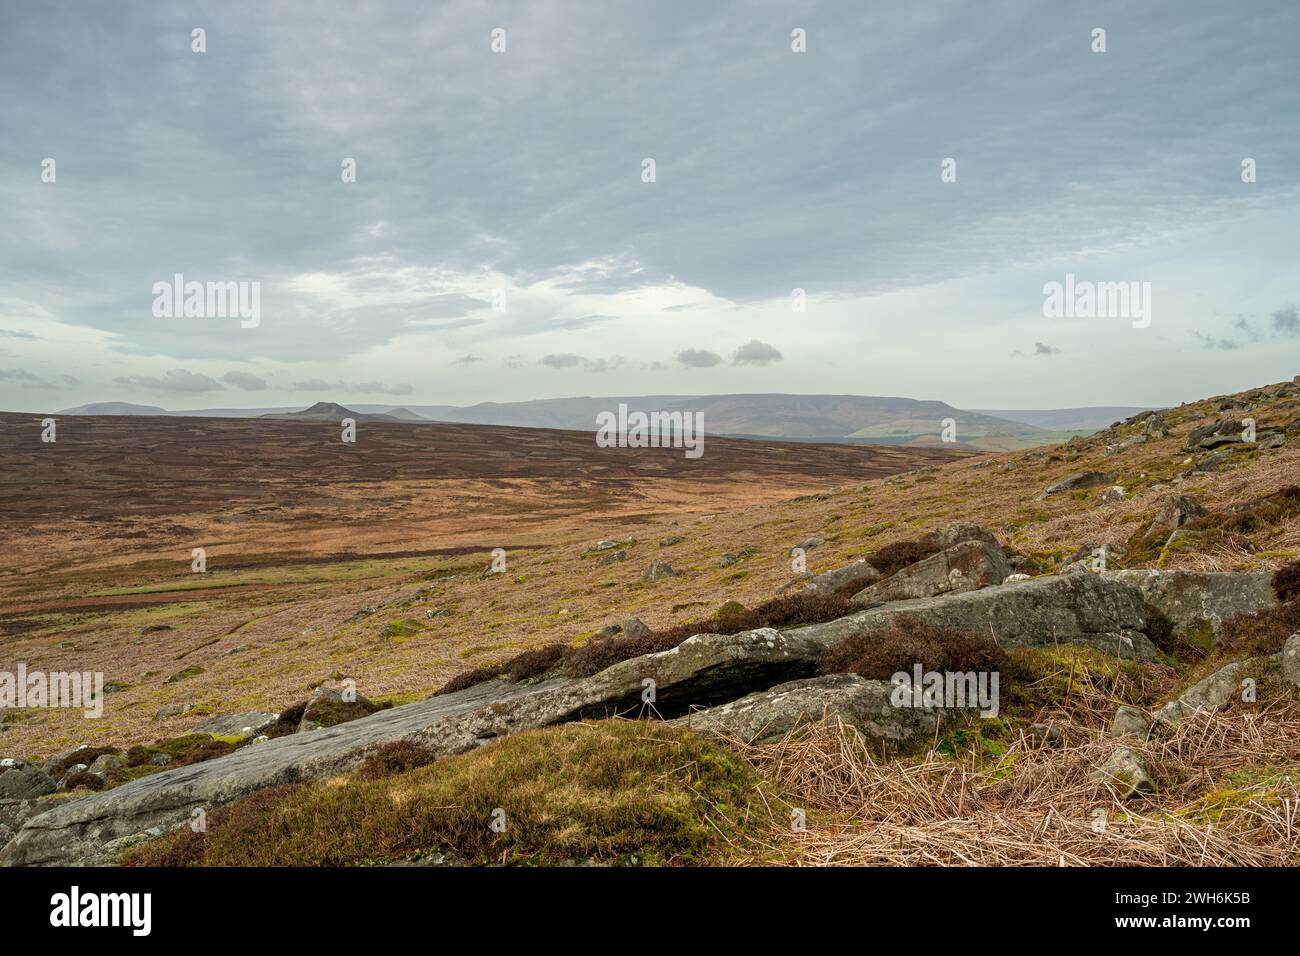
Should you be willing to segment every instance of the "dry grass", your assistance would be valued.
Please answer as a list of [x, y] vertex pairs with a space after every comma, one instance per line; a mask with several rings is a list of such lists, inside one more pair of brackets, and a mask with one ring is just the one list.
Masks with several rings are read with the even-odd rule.
[[[832, 719], [776, 743], [754, 747], [730, 741], [776, 787], [810, 815], [807, 832], [774, 834], [769, 842], [796, 846], [798, 865], [1143, 866], [1295, 865], [1300, 862], [1300, 791], [1300, 704], [1251, 714], [1203, 715], [1185, 722], [1168, 738], [1144, 743], [1122, 742], [1143, 756], [1161, 788], [1153, 798], [1123, 804], [1093, 774], [1118, 743], [1101, 734], [1084, 743], [1055, 749], [1021, 738], [995, 766], [978, 769], [933, 753], [914, 763], [877, 763], [855, 731]], [[1249, 776], [1263, 767], [1292, 769], [1290, 777], [1278, 772], [1252, 783]], [[1241, 780], [1224, 785], [1235, 773]]]

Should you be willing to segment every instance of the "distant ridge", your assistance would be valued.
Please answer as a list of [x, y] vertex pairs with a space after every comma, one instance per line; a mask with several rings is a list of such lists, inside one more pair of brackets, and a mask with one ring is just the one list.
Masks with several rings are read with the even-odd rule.
[[941, 401], [879, 396], [753, 393], [693, 396], [683, 395], [589, 396], [502, 403], [486, 402], [470, 406], [357, 404], [351, 406], [321, 401], [309, 407], [218, 408], [169, 411], [159, 407], [112, 402], [84, 405], [59, 413], [71, 415], [142, 415], [332, 421], [350, 417], [360, 421], [413, 423], [432, 422], [594, 431], [596, 415], [626, 403], [631, 411], [702, 412], [707, 433], [720, 436], [805, 442], [891, 445], [940, 444], [948, 419], [953, 422], [956, 445], [986, 451], [999, 451], [1051, 444], [1095, 432], [1146, 409], [1126, 406], [1025, 410], [962, 410]]

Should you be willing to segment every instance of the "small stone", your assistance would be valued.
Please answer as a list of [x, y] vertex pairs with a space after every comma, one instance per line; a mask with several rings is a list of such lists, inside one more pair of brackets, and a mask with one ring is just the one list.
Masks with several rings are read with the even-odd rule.
[[1142, 797], [1155, 792], [1155, 786], [1149, 772], [1140, 757], [1127, 747], [1118, 747], [1098, 769], [1098, 778], [1122, 800]]
[[1300, 631], [1289, 637], [1283, 647], [1280, 661], [1283, 678], [1294, 687], [1300, 690]]
[[667, 578], [678, 577], [679, 573], [667, 562], [656, 559], [650, 565], [642, 575], [641, 581], [645, 583], [653, 583]]
[[621, 626], [622, 632], [627, 638], [636, 639], [651, 633], [651, 629], [637, 617], [633, 616], [629, 616], [623, 621]]
[[1140, 737], [1144, 739], [1150, 734], [1151, 722], [1142, 710], [1128, 705], [1120, 705], [1117, 709], [1111, 728], [1111, 735], [1115, 737], [1130, 736]]

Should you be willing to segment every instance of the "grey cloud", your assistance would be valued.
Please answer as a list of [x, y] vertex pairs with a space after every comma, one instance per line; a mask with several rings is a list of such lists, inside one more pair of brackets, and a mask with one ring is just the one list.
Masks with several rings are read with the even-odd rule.
[[407, 396], [413, 394], [414, 388], [410, 383], [388, 383], [371, 381], [354, 385], [350, 388], [360, 392], [381, 394], [397, 396]]
[[1272, 327], [1275, 334], [1290, 336], [1300, 335], [1300, 315], [1295, 305], [1291, 305], [1272, 313]]
[[733, 364], [765, 365], [782, 360], [783, 356], [779, 351], [769, 344], [754, 339], [741, 346], [736, 352], [733, 358]]
[[685, 366], [695, 368], [706, 368], [718, 365], [723, 360], [720, 355], [711, 351], [691, 348], [683, 350], [677, 353], [677, 361]]
[[293, 383], [291, 387], [293, 391], [335, 391], [344, 388], [343, 382], [331, 382], [318, 378]]
[[595, 359], [570, 353], [549, 354], [539, 360], [539, 364], [557, 370], [561, 370], [581, 367], [584, 371], [593, 372], [606, 372], [616, 370], [624, 364], [623, 357], [616, 356], [606, 359]]
[[57, 383], [38, 376], [27, 370], [19, 369], [4, 370], [0, 368], [0, 381], [12, 382], [30, 388], [48, 389], [58, 387], [65, 384], [75, 384], [77, 380], [69, 376], [60, 376], [61, 381]]
[[1217, 338], [1207, 335], [1195, 330], [1190, 330], [1190, 334], [1199, 340], [1204, 348], [1208, 349], [1226, 351], [1235, 350], [1241, 347], [1240, 343], [1233, 340], [1221, 337]]
[[222, 381], [241, 389], [252, 391], [265, 390], [268, 386], [266, 380], [254, 374], [232, 370], [222, 375]]
[[1036, 341], [1033, 355], [1050, 355], [1059, 354], [1061, 349]]
[[454, 366], [461, 366], [465, 367], [474, 365], [483, 361], [481, 358], [472, 354], [466, 354], [452, 361], [450, 364]]
[[192, 372], [179, 368], [170, 370], [161, 377], [142, 375], [116, 377], [114, 381], [119, 384], [137, 386], [154, 391], [182, 394], [189, 394], [223, 390], [221, 383], [205, 374]]

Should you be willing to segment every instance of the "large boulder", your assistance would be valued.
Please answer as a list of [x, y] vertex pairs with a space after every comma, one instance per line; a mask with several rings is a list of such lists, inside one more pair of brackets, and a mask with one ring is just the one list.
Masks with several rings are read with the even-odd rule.
[[827, 594], [851, 590], [858, 590], [881, 579], [881, 574], [875, 567], [862, 559], [846, 566], [804, 578], [797, 579], [781, 589], [783, 591], [802, 584], [797, 590]]
[[736, 701], [692, 713], [679, 720], [693, 731], [738, 739], [751, 745], [778, 739], [796, 729], [829, 717], [837, 718], [856, 729], [869, 741], [899, 751], [912, 751], [931, 743], [937, 730], [952, 713], [942, 708], [897, 707], [890, 701], [893, 688], [890, 682], [866, 679], [852, 674], [838, 674], [778, 684], [768, 690], [748, 695]]
[[195, 733], [207, 733], [215, 736], [249, 738], [257, 736], [263, 730], [277, 722], [279, 715], [275, 713], [252, 711], [213, 717], [193, 728]]
[[1049, 486], [1036, 497], [1042, 500], [1058, 494], [1076, 490], [1086, 489], [1113, 482], [1116, 476], [1098, 471], [1092, 470], [1071, 475]]
[[1146, 532], [1161, 530], [1171, 533], [1190, 521], [1208, 515], [1209, 511], [1189, 495], [1173, 494], [1165, 497], [1156, 513], [1147, 527]]
[[955, 521], [944, 526], [927, 536], [931, 542], [944, 550], [967, 541], [981, 541], [998, 546], [998, 540], [992, 532], [975, 523], [964, 521]]
[[936, 627], [986, 635], [1002, 646], [1034, 647], [1067, 644], [1090, 646], [1106, 653], [1142, 660], [1153, 660], [1158, 652], [1146, 633], [1150, 623], [1141, 593], [1131, 585], [1093, 573], [1033, 578], [978, 590], [886, 604], [832, 621], [809, 625], [786, 632], [787, 636], [804, 638], [829, 646], [853, 636], [880, 632], [910, 619]]
[[579, 679], [554, 679], [526, 686], [493, 681], [307, 733], [286, 735], [215, 759], [154, 774], [61, 805], [26, 821], [17, 837], [0, 851], [0, 864], [13, 865], [108, 863], [120, 842], [188, 818], [193, 807], [214, 807], [270, 786], [335, 775], [357, 766], [373, 747], [396, 741], [410, 741], [443, 756], [463, 752], [521, 730], [574, 720], [635, 713], [651, 704], [662, 717], [682, 716], [696, 706], [709, 707], [774, 684], [812, 674], [822, 645], [811, 639], [764, 628], [732, 635], [697, 634], [673, 649], [620, 662], [595, 675]]
[[21, 762], [0, 771], [0, 800], [31, 800], [54, 792], [58, 785], [56, 780], [37, 765]]
[[655, 558], [643, 573], [640, 580], [645, 583], [654, 583], [664, 579], [680, 576], [678, 572], [668, 562]]
[[[1195, 640], [1203, 637], [1218, 637], [1223, 622], [1239, 614], [1251, 614], [1273, 607], [1278, 603], [1269, 572], [1211, 572], [1144, 570], [1109, 571], [1108, 576], [1138, 588], [1147, 602], [1166, 616], [1178, 631], [1187, 634]], [[1201, 644], [1208, 645], [1209, 640], [1201, 640]]]
[[867, 608], [894, 601], [922, 598], [952, 592], [964, 592], [1002, 583], [1012, 571], [1000, 547], [996, 544], [981, 540], [967, 540], [930, 557], [903, 568], [884, 580], [871, 585], [855, 594], [850, 602], [855, 606]]

